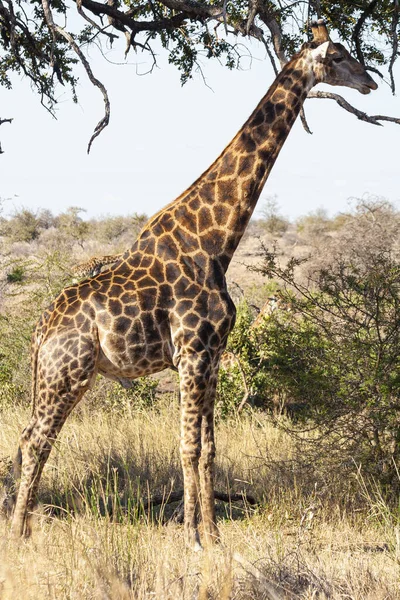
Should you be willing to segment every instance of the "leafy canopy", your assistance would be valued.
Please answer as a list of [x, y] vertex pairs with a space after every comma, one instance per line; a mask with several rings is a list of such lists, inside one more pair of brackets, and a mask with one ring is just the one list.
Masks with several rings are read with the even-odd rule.
[[276, 71], [276, 59], [282, 65], [307, 38], [308, 25], [314, 18], [324, 18], [335, 37], [346, 43], [357, 58], [371, 70], [381, 73], [386, 67], [393, 93], [395, 89], [393, 66], [398, 55], [399, 13], [399, 0], [361, 0], [357, 2], [318, 0], [293, 2], [288, 0], [109, 0], [105, 3], [92, 0], [0, 0], [0, 84], [11, 89], [13, 74], [25, 75], [29, 79], [44, 105], [52, 112], [57, 102], [57, 85], [69, 86], [76, 102], [77, 62], [82, 63], [90, 80], [103, 94], [105, 105], [105, 115], [96, 128], [91, 142], [109, 122], [109, 103], [107, 90], [92, 71], [87, 51], [92, 44], [103, 46], [112, 45], [118, 38], [126, 44], [125, 55], [131, 50], [148, 52], [156, 63], [155, 49], [161, 45], [168, 54], [169, 61], [180, 70], [182, 84], [191, 78], [194, 70], [199, 67], [199, 56], [216, 59], [230, 69], [238, 66], [244, 49], [243, 38], [254, 38], [264, 45]]

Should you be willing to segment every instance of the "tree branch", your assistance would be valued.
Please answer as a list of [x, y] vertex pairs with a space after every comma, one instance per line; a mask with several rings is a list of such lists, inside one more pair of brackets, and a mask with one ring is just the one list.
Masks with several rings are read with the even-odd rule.
[[260, 18], [265, 24], [268, 28], [270, 32], [273, 46], [275, 53], [279, 61], [282, 68], [288, 61], [288, 60], [283, 50], [282, 41], [282, 35], [281, 30], [275, 17], [273, 16], [262, 6], [259, 11]]
[[[2, 119], [0, 117], [0, 126], [4, 123], [9, 123], [11, 124], [13, 120], [12, 118]], [[1, 142], [0, 144], [0, 154], [2, 154], [5, 152], [2, 149]]]
[[83, 18], [96, 30], [100, 33], [101, 33], [107, 36], [110, 40], [110, 42], [111, 46], [114, 40], [119, 38], [115, 35], [110, 32], [105, 31], [105, 28], [100, 26], [94, 21], [83, 11], [82, 6], [82, 1], [80, 0], [76, 0], [77, 11], [80, 15]]
[[246, 31], [247, 35], [250, 35], [251, 29], [254, 23], [254, 20], [256, 16], [258, 9], [258, 4], [259, 4], [258, 0], [249, 0], [248, 16], [247, 18], [246, 27]]
[[372, 0], [363, 12], [359, 18], [353, 31], [352, 40], [355, 44], [357, 57], [359, 61], [362, 65], [365, 65], [364, 55], [363, 54], [359, 37], [363, 26], [366, 20], [372, 13], [378, 1], [379, 0]]
[[[132, 31], [133, 35], [142, 31], [158, 31], [174, 29], [183, 24], [187, 16], [181, 13], [168, 18], [151, 21], [137, 21], [133, 19], [129, 11], [123, 12], [113, 6], [100, 3], [95, 0], [82, 0], [82, 6], [86, 8], [98, 16], [105, 14], [120, 23], [126, 26]], [[202, 9], [197, 15], [199, 17], [206, 17], [215, 16], [209, 12], [221, 13], [221, 9], [217, 7], [208, 7], [201, 5]], [[169, 0], [162, 3], [172, 8], [172, 4], [176, 5], [176, 10], [178, 10], [178, 5], [182, 5], [186, 8], [192, 3], [181, 3], [176, 0]], [[192, 10], [192, 18], [196, 18], [196, 13]], [[207, 10], [203, 10], [205, 7]]]
[[56, 34], [58, 34], [66, 39], [71, 47], [78, 56], [87, 74], [89, 79], [93, 85], [99, 88], [103, 96], [105, 107], [105, 113], [103, 118], [98, 123], [89, 141], [87, 151], [89, 153], [94, 140], [103, 130], [109, 124], [110, 110], [110, 104], [107, 91], [104, 85], [99, 80], [95, 78], [89, 63], [79, 47], [71, 35], [66, 31], [54, 22], [52, 13], [49, 5], [48, 0], [42, 0], [42, 5], [47, 25], [53, 36], [54, 44], [56, 43]]
[[334, 100], [343, 108], [347, 111], [355, 115], [358, 119], [375, 125], [382, 126], [382, 124], [378, 121], [387, 121], [395, 123], [400, 125], [400, 118], [392, 117], [381, 115], [368, 115], [362, 111], [354, 107], [349, 103], [341, 96], [337, 94], [329, 92], [321, 91], [312, 91], [308, 94], [307, 98], [313, 99], [315, 98], [330, 99]]
[[398, 0], [394, 0], [393, 5], [393, 16], [391, 29], [393, 46], [392, 49], [392, 53], [388, 69], [390, 77], [392, 93], [395, 94], [395, 82], [393, 72], [393, 67], [398, 55], [398, 39], [397, 28], [399, 21], [399, 15], [400, 13]]

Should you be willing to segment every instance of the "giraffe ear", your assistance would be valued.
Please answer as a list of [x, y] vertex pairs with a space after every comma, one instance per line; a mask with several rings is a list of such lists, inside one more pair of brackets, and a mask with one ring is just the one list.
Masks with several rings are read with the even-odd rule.
[[311, 50], [311, 54], [313, 58], [316, 62], [323, 62], [326, 58], [329, 52], [329, 50], [330, 42], [328, 41], [324, 43], [323, 43], [317, 47]]
[[319, 19], [318, 21], [314, 21], [311, 25], [313, 36], [313, 41], [318, 44], [321, 44], [329, 40], [329, 35], [327, 30], [326, 25], [323, 19]]

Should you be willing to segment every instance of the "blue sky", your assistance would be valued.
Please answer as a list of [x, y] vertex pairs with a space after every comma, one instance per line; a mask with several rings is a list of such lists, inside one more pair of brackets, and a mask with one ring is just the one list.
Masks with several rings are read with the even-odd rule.
[[[12, 92], [0, 88], [1, 118], [14, 117], [13, 125], [4, 124], [0, 129], [0, 137], [5, 154], [0, 156], [0, 198], [7, 198], [6, 211], [10, 213], [15, 208], [49, 208], [56, 214], [73, 205], [86, 209], [88, 217], [110, 214], [146, 213], [150, 215], [175, 198], [203, 172], [236, 133], [273, 81], [274, 76], [269, 62], [258, 45], [249, 43], [254, 59], [243, 59], [241, 71], [231, 71], [204, 59], [203, 70], [208, 88], [199, 73], [182, 89], [177, 70], [169, 65], [160, 50], [159, 67], [151, 75], [137, 76], [150, 65], [148, 57], [130, 52], [128, 64], [115, 66], [105, 62], [94, 49], [90, 51], [94, 72], [107, 86], [111, 101], [111, 123], [94, 143], [90, 155], [86, 155], [86, 146], [95, 125], [103, 114], [102, 97], [81, 72], [79, 90], [79, 104], [75, 105], [63, 88], [59, 88], [60, 100], [55, 121], [41, 106], [27, 80], [16, 80]], [[283, 215], [293, 218], [322, 207], [332, 214], [346, 210], [349, 198], [370, 194], [384, 196], [400, 207], [399, 126], [388, 123], [382, 128], [361, 122], [329, 100], [308, 100], [305, 107], [312, 136], [305, 133], [300, 122], [296, 123], [279, 157], [259, 202], [259, 210], [268, 196], [276, 196]], [[335, 88], [365, 113], [400, 116], [400, 104], [386, 85], [380, 84], [377, 91], [364, 97], [355, 90]], [[123, 52], [113, 50], [107, 58], [123, 63]]]

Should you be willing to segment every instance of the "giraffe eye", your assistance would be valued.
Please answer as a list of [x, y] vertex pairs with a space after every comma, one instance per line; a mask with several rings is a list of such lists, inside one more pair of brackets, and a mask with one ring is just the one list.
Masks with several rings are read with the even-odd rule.
[[339, 64], [337, 63], [341, 63], [344, 59], [344, 57], [342, 56], [338, 57], [332, 59], [334, 63]]

